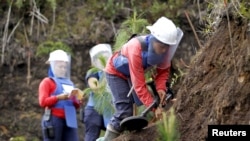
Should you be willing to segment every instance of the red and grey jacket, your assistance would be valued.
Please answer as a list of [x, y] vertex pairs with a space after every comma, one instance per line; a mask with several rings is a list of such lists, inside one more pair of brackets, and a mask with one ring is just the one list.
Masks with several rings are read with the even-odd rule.
[[[143, 45], [142, 41], [145, 43], [147, 48], [148, 44], [146, 41], [147, 36], [140, 36], [130, 39], [127, 43], [123, 45], [122, 49], [118, 52], [115, 52], [111, 58], [109, 59], [105, 68], [105, 72], [115, 75], [124, 79], [130, 78], [134, 87], [134, 89], [137, 95], [142, 102], [145, 106], [149, 106], [153, 101], [153, 99], [146, 85], [146, 80], [144, 76], [145, 73], [147, 68], [151, 66], [145, 62], [146, 60], [147, 54], [147, 50]], [[154, 78], [157, 90], [166, 90], [167, 89], [165, 84], [166, 84], [167, 79], [169, 76], [170, 67], [163, 69], [157, 68], [156, 70], [156, 74]], [[117, 60], [115, 60], [121, 56], [119, 55], [121, 55], [127, 59], [127, 67], [123, 68], [122, 70], [118, 70], [116, 64]], [[140, 38], [142, 38], [141, 42]]]

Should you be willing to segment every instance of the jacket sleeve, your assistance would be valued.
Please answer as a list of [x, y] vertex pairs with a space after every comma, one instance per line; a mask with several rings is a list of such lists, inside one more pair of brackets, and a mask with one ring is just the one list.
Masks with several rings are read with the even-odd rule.
[[58, 100], [57, 100], [56, 96], [50, 96], [54, 91], [56, 87], [55, 82], [49, 78], [47, 77], [48, 78], [44, 78], [39, 85], [39, 91], [38, 89], [39, 99], [39, 105], [42, 107], [50, 107], [57, 103]]
[[129, 64], [130, 77], [136, 93], [138, 97], [142, 102], [147, 107], [151, 105], [153, 101], [153, 99], [148, 89], [147, 88], [146, 81], [144, 75], [144, 71], [142, 61], [141, 51], [142, 51], [140, 43], [137, 39], [131, 39], [124, 47], [123, 51], [122, 49], [122, 54], [126, 56], [128, 58]]
[[167, 81], [169, 77], [170, 71], [170, 67], [163, 69], [161, 69], [157, 68], [157, 73], [154, 79], [156, 84], [156, 88], [158, 90], [156, 91], [161, 90], [167, 91], [166, 84]]

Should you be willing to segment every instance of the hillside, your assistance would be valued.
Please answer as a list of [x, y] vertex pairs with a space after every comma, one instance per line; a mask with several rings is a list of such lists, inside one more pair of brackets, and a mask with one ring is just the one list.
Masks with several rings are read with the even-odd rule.
[[[170, 13], [176, 14], [175, 19], [184, 32], [184, 37], [174, 57], [173, 64], [174, 71], [182, 70], [182, 74], [178, 74], [180, 77], [173, 87], [173, 90], [176, 95], [177, 101], [173, 104], [178, 122], [178, 129], [180, 133], [180, 141], [204, 141], [207, 137], [207, 125], [214, 124], [249, 124], [250, 108], [250, 96], [249, 92], [250, 84], [250, 27], [248, 19], [229, 13], [228, 19], [225, 13], [220, 14], [220, 19], [209, 35], [211, 36], [205, 38], [201, 33], [197, 31], [200, 40], [203, 46], [200, 48], [183, 10], [187, 10], [196, 29], [205, 28], [205, 23], [199, 23], [200, 14], [195, 15], [199, 9], [201, 13], [208, 17], [206, 8], [208, 7], [206, 3], [202, 1], [200, 7], [192, 2], [187, 1], [183, 6], [176, 11], [172, 10], [164, 10], [152, 16], [152, 11], [141, 11], [150, 22], [159, 15]], [[27, 25], [27, 33], [32, 28], [30, 18], [26, 12], [21, 12], [15, 9], [10, 21], [9, 30], [12, 31], [19, 20], [16, 16], [22, 16], [26, 18], [23, 23], [12, 36], [5, 51], [5, 61], [0, 67], [0, 110], [1, 114], [0, 123], [0, 141], [7, 141], [13, 138], [19, 141], [40, 141], [42, 137], [41, 135], [40, 122], [43, 111], [38, 105], [37, 92], [39, 83], [47, 74], [47, 65], [44, 63], [48, 56], [39, 57], [35, 56], [36, 48], [40, 42], [48, 40], [62, 41], [70, 46], [75, 54], [72, 57], [72, 72], [71, 77], [78, 88], [85, 89], [84, 79], [85, 73], [90, 67], [90, 61], [88, 51], [94, 44], [102, 42], [113, 43], [113, 38], [121, 23], [130, 14], [132, 5], [125, 0], [125, 7], [120, 8], [112, 8], [114, 5], [107, 3], [109, 9], [105, 12], [101, 7], [106, 4], [95, 5], [97, 0], [89, 1], [58, 1], [57, 20], [53, 35], [48, 35], [52, 24], [44, 24], [46, 29], [39, 32], [38, 23], [34, 29], [33, 34], [29, 35], [29, 39], [25, 38], [23, 28]], [[114, 140], [116, 141], [153, 141], [158, 137], [157, 128], [154, 124], [150, 124], [150, 126], [139, 132], [125, 133]], [[0, 18], [0, 26], [2, 30], [0, 37], [4, 38], [4, 28], [8, 13], [8, 5], [6, 1], [0, 1]], [[142, 9], [148, 8], [153, 3], [147, 2], [141, 3], [137, 0], [134, 4]], [[53, 18], [51, 9], [42, 9], [47, 5], [42, 5], [41, 11], [50, 19]], [[83, 139], [84, 124], [79, 123], [79, 138]], [[1, 50], [5, 41], [0, 40]], [[116, 12], [109, 13], [110, 8]]]
[[207, 133], [207, 125], [234, 124], [242, 124], [249, 125], [250, 107], [250, 96], [249, 92], [250, 84], [249, 80], [250, 76], [250, 68], [249, 64], [250, 58], [249, 50], [250, 38], [250, 30], [249, 23], [241, 19], [234, 19], [233, 16], [228, 25], [228, 19], [224, 16], [219, 26], [211, 38], [193, 59], [188, 72], [181, 84], [178, 91], [177, 97], [178, 101], [175, 106], [180, 123], [181, 139], [183, 141], [205, 140]]

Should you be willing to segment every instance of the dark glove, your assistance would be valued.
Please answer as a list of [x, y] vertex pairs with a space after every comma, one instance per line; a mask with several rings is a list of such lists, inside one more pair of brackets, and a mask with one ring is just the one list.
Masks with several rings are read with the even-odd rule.
[[165, 101], [166, 99], [167, 103], [169, 100], [174, 98], [174, 94], [170, 88], [169, 87], [166, 94], [167, 94]]

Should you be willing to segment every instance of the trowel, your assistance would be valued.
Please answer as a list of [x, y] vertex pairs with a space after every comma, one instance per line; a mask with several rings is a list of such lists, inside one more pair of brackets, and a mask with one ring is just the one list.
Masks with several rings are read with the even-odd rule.
[[147, 126], [148, 124], [148, 120], [146, 118], [147, 113], [151, 110], [153, 109], [151, 108], [157, 108], [160, 102], [160, 98], [155, 87], [154, 81], [151, 81], [146, 84], [151, 87], [154, 97], [154, 99], [153, 103], [142, 112], [141, 115], [137, 116], [133, 116], [129, 117], [126, 118], [121, 121], [120, 125], [123, 129], [131, 131], [136, 130], [140, 130]]

